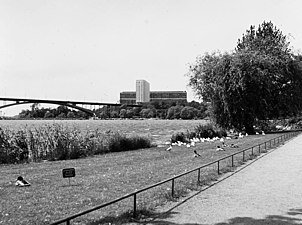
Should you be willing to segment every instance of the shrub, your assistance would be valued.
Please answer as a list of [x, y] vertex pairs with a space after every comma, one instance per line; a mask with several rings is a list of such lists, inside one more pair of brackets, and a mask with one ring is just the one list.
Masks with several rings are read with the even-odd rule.
[[195, 130], [195, 131], [201, 139], [202, 138], [213, 138], [215, 136], [215, 132], [213, 126], [211, 124], [207, 124], [205, 125], [200, 125], [196, 126], [194, 130]]
[[123, 151], [134, 150], [143, 148], [147, 148], [151, 147], [151, 143], [150, 140], [144, 137], [135, 136], [133, 137], [127, 137], [118, 133], [115, 133], [109, 140], [108, 147], [108, 151], [111, 152], [119, 152]]
[[187, 142], [187, 138], [185, 134], [182, 132], [178, 132], [180, 133], [173, 134], [171, 139], [171, 143], [174, 143], [179, 141], [184, 143]]

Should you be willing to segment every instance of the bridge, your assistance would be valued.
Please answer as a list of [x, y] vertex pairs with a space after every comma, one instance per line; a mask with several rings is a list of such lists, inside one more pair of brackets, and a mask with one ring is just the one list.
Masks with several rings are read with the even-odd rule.
[[[96, 102], [76, 101], [69, 101], [55, 100], [37, 99], [17, 98], [10, 98], [0, 97], [0, 101], [4, 101], [5, 102], [3, 106], [0, 106], [0, 110], [1, 109], [18, 105], [25, 104], [41, 103], [48, 104], [53, 104], [60, 105], [76, 109], [84, 112], [91, 116], [95, 116], [95, 113], [91, 110], [83, 107], [83, 105], [96, 106], [120, 106], [125, 104], [115, 103], [106, 103]], [[130, 104], [125, 106], [129, 107], [140, 107], [143, 105], [133, 104]], [[6, 104], [7, 101], [13, 103]]]

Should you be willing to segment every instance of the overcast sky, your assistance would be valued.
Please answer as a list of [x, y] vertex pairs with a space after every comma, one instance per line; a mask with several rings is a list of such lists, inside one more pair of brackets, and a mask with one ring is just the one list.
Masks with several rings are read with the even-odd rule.
[[[301, 50], [302, 42], [302, 31], [301, 27], [302, 17], [302, 0], [200, 0], [196, 1], [190, 0], [0, 0], [0, 96], [7, 97], [18, 97], [66, 100], [79, 100], [109, 102], [117, 102], [121, 91], [135, 90], [135, 79], [144, 79], [150, 82], [150, 90], [188, 90], [188, 101], [194, 100], [194, 96], [188, 85], [188, 79], [185, 75], [188, 71], [188, 65], [194, 62], [198, 55], [217, 50], [223, 51], [232, 51], [235, 47], [238, 39], [252, 25], [258, 25], [264, 21], [271, 21], [288, 37], [294, 49]], [[1, 110], [9, 115], [10, 110]], [[14, 108], [18, 111], [24, 106]]]

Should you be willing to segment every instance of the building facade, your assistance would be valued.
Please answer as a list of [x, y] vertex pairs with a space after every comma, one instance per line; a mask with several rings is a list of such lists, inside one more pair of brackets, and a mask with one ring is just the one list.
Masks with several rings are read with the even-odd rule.
[[136, 92], [132, 91], [124, 91], [126, 92], [121, 92], [120, 95], [120, 103], [123, 104], [136, 104]]
[[149, 102], [150, 100], [150, 86], [149, 82], [148, 82], [144, 80], [136, 80], [136, 103], [142, 103]]
[[136, 83], [136, 91], [131, 91], [121, 92], [120, 95], [120, 103], [123, 104], [136, 104], [150, 102], [159, 101], [163, 102], [164, 101], [183, 102], [187, 102], [187, 92], [185, 91], [150, 91], [150, 85], [147, 81], [143, 80], [137, 80]]
[[187, 101], [187, 92], [185, 91], [154, 91], [150, 93], [150, 101], [173, 101], [180, 102]]

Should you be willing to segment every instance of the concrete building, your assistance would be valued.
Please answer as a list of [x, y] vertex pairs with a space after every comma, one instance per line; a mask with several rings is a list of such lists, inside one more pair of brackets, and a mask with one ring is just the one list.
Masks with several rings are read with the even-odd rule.
[[147, 81], [143, 80], [137, 80], [136, 83], [136, 91], [129, 91], [121, 92], [120, 95], [120, 103], [123, 104], [134, 104], [147, 102], [162, 101], [184, 102], [187, 102], [187, 92], [185, 91], [150, 91], [150, 85]]
[[144, 80], [136, 80], [136, 103], [142, 103], [149, 102], [150, 100], [150, 86], [149, 82], [148, 82]]

